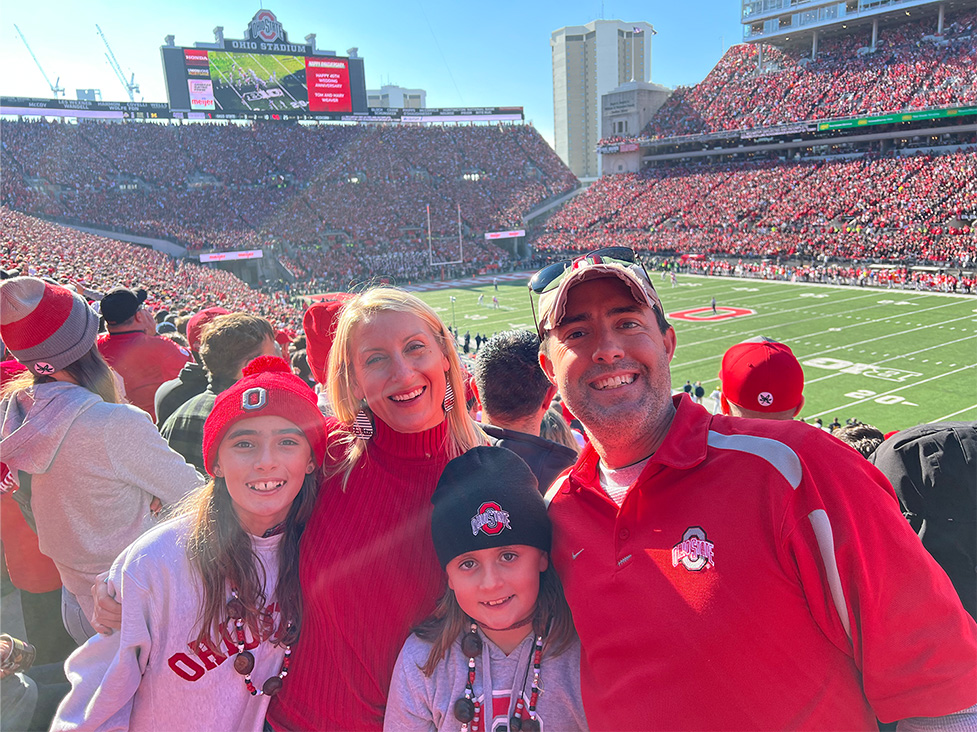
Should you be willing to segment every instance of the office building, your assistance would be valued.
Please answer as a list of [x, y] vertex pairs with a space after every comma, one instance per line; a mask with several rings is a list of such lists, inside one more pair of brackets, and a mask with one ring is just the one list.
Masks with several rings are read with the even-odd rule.
[[413, 109], [426, 107], [426, 91], [421, 89], [409, 89], [393, 85], [384, 85], [378, 90], [367, 90], [367, 106], [383, 108], [408, 108]]
[[629, 81], [646, 82], [651, 80], [652, 37], [655, 33], [653, 26], [645, 22], [625, 22], [617, 20], [596, 20], [581, 26], [568, 26], [553, 32], [551, 38], [553, 73], [555, 142], [557, 154], [580, 179], [600, 176], [599, 162], [596, 148], [599, 141], [602, 114], [601, 97]]

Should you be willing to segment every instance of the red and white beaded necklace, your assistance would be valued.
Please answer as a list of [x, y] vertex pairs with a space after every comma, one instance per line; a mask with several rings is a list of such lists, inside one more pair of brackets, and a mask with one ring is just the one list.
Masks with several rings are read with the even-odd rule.
[[[468, 673], [464, 697], [457, 699], [453, 706], [454, 717], [461, 723], [461, 732], [481, 732], [482, 718], [482, 704], [474, 699], [474, 689], [476, 658], [482, 654], [483, 644], [477, 630], [477, 625], [472, 623], [469, 631], [461, 640], [461, 648], [464, 655], [468, 656]], [[540, 670], [544, 636], [536, 636], [534, 649], [530, 659], [533, 670], [533, 678], [528, 711], [524, 701], [524, 694], [526, 681], [524, 676], [523, 686], [518, 696], [513, 714], [509, 721], [509, 729], [513, 732], [539, 732], [540, 724], [536, 717], [536, 708], [540, 691]]]
[[237, 654], [233, 663], [235, 670], [245, 677], [245, 685], [252, 696], [266, 695], [273, 696], [279, 692], [283, 684], [283, 679], [287, 676], [290, 659], [293, 626], [289, 622], [284, 637], [289, 641], [284, 647], [284, 659], [278, 675], [268, 678], [263, 684], [260, 690], [255, 687], [251, 678], [251, 673], [254, 669], [255, 661], [253, 654], [245, 649], [244, 615], [245, 611], [236, 589], [232, 589], [231, 593], [232, 597], [227, 604], [228, 616], [235, 621]]

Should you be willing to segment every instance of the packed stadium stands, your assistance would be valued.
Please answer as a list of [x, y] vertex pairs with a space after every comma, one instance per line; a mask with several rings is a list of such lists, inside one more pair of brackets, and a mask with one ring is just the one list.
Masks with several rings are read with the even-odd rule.
[[373, 126], [81, 124], [13, 122], [4, 124], [3, 159], [7, 171], [2, 192], [4, 203], [20, 210], [148, 235], [174, 239], [194, 249], [254, 247], [274, 241], [314, 248], [330, 231], [345, 234], [366, 250], [384, 254], [401, 240], [411, 247], [421, 231], [426, 238], [428, 205], [434, 237], [456, 236], [459, 211], [465, 232], [479, 238], [484, 231], [520, 225], [522, 214], [542, 201], [573, 189], [577, 181], [532, 127], [520, 125], [489, 127], [389, 127]]
[[977, 57], [974, 50], [977, 37], [977, 11], [948, 15], [943, 39], [930, 37], [935, 29], [931, 18], [882, 30], [874, 53], [858, 53], [872, 44], [870, 28], [859, 34], [828, 37], [819, 45], [817, 59], [810, 60], [810, 47], [787, 50], [763, 45], [764, 72], [757, 72], [759, 46], [743, 44], [731, 47], [703, 81], [692, 87], [679, 87], [638, 137], [658, 138], [739, 129], [757, 128], [800, 121], [977, 103]]
[[977, 262], [977, 234], [971, 224], [977, 217], [977, 150], [937, 155], [866, 156], [850, 160], [750, 163], [654, 168], [641, 173], [603, 177], [552, 217], [535, 245], [544, 249], [564, 249], [572, 244], [583, 247], [621, 244], [652, 252], [769, 257], [778, 256], [973, 267]]
[[284, 291], [265, 293], [254, 290], [232, 273], [173, 258], [151, 249], [89, 234], [20, 213], [3, 206], [0, 210], [0, 265], [4, 270], [18, 269], [21, 274], [53, 278], [58, 281], [104, 292], [115, 286], [144, 287], [151, 294], [147, 304], [152, 310], [193, 311], [216, 305], [264, 316], [278, 328], [298, 329], [302, 314], [293, 307]]

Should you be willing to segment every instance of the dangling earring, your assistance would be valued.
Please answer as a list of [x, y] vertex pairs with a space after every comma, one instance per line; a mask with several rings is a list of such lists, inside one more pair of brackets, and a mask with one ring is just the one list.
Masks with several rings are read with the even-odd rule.
[[446, 387], [445, 394], [442, 406], [443, 410], [446, 414], [454, 408], [455, 404], [455, 397], [450, 380], [446, 374]]
[[366, 440], [371, 439], [374, 434], [374, 426], [372, 421], [364, 406], [359, 411], [352, 426], [352, 432], [357, 439]]

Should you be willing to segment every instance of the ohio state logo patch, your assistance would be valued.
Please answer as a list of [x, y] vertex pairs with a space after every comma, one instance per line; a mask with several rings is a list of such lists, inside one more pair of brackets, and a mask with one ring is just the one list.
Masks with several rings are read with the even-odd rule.
[[707, 539], [706, 532], [701, 527], [695, 526], [687, 529], [684, 533], [681, 541], [672, 548], [672, 561], [673, 567], [677, 567], [680, 563], [689, 571], [697, 571], [714, 566], [714, 544]]
[[495, 502], [485, 502], [479, 507], [478, 512], [471, 520], [471, 526], [474, 537], [480, 531], [488, 535], [496, 535], [505, 529], [511, 529], [509, 512], [505, 511]]
[[772, 394], [768, 392], [762, 392], [758, 394], [757, 400], [759, 405], [763, 407], [768, 407], [773, 405], [774, 398]]
[[54, 373], [56, 369], [49, 363], [45, 362], [38, 362], [34, 364], [34, 369], [37, 374], [44, 376], [46, 376]]
[[267, 402], [267, 392], [265, 388], [261, 387], [253, 387], [243, 391], [241, 399], [241, 408], [247, 411], [253, 411], [263, 408]]

